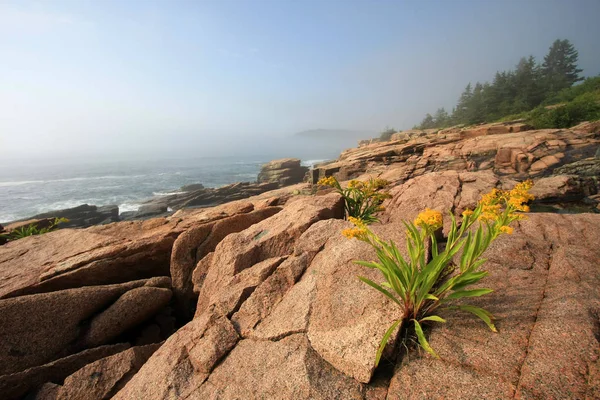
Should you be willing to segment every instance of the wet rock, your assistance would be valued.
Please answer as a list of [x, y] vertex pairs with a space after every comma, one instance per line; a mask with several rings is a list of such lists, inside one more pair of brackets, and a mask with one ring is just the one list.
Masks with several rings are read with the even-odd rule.
[[60, 228], [83, 228], [88, 227], [102, 223], [119, 222], [119, 210], [117, 205], [99, 206], [85, 204], [72, 208], [52, 211], [35, 215], [30, 218], [40, 220], [44, 219], [65, 218], [69, 220], [60, 224]]
[[173, 210], [178, 210], [188, 207], [204, 207], [213, 206], [258, 195], [271, 190], [277, 189], [280, 186], [276, 183], [260, 183], [240, 182], [216, 188], [200, 188], [189, 191], [185, 191], [165, 196], [158, 196], [143, 203], [143, 206], [169, 207]]

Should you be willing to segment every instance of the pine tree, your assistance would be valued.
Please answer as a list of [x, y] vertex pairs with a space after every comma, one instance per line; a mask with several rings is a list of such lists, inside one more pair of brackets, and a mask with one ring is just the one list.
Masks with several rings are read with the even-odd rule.
[[430, 129], [435, 127], [435, 122], [432, 116], [428, 113], [427, 113], [425, 117], [422, 121], [420, 125], [420, 129]]
[[455, 122], [460, 124], [464, 123], [468, 123], [469, 113], [469, 109], [471, 102], [472, 96], [473, 96], [471, 83], [469, 83], [461, 95], [459, 99], [456, 107], [452, 117]]
[[442, 128], [448, 126], [449, 122], [449, 115], [443, 107], [442, 108], [438, 108], [434, 116], [434, 126], [437, 128]]
[[516, 66], [513, 79], [514, 81], [515, 96], [511, 113], [518, 113], [529, 110], [539, 105], [544, 98], [544, 96], [541, 79], [541, 71], [532, 55], [527, 58], [523, 57]]
[[484, 87], [481, 83], [477, 82], [474, 88], [469, 104], [467, 114], [467, 123], [472, 124], [484, 122], [486, 118], [486, 112], [484, 93]]
[[582, 70], [577, 68], [578, 52], [568, 39], [563, 40], [557, 39], [550, 48], [548, 54], [545, 56], [542, 71], [547, 91], [551, 94], [572, 86], [576, 82], [584, 79], [579, 75]]

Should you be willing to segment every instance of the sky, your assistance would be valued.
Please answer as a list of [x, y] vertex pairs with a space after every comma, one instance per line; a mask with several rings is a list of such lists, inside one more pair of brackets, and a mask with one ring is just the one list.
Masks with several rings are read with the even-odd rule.
[[513, 68], [522, 56], [534, 55], [540, 61], [556, 38], [568, 38], [579, 50], [579, 64], [585, 76], [600, 75], [600, 0], [445, 1], [321, 0], [234, 0], [158, 1], [144, 0], [0, 1], [0, 158], [118, 155], [232, 155], [256, 152], [285, 142], [293, 133], [313, 129], [343, 129], [378, 132], [389, 126], [406, 130], [439, 107], [451, 108], [468, 82], [492, 80], [495, 71]]

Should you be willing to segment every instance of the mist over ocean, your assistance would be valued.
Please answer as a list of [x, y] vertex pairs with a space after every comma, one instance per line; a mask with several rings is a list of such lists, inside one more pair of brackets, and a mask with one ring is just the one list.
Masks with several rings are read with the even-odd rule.
[[[39, 213], [73, 207], [83, 204], [98, 205], [118, 205], [120, 212], [137, 210], [139, 203], [152, 197], [173, 193], [186, 184], [201, 183], [206, 187], [218, 187], [240, 181], [255, 181], [261, 165], [277, 157], [273, 156], [258, 157], [180, 158], [127, 161], [83, 161], [63, 163], [26, 164], [15, 167], [4, 165], [0, 170], [0, 222], [7, 222], [29, 217]], [[303, 160], [303, 165], [310, 165], [322, 159]]]

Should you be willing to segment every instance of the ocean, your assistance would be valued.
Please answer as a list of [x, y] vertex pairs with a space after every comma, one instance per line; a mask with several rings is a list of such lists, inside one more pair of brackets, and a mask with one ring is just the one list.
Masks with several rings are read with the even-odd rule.
[[[40, 164], [30, 164], [24, 163], [3, 165], [0, 169], [0, 223], [26, 218], [44, 212], [73, 207], [83, 204], [98, 205], [118, 205], [121, 212], [138, 210], [140, 202], [155, 196], [167, 195], [177, 191], [182, 186], [195, 183], [201, 183], [206, 187], [218, 187], [240, 181], [255, 181], [261, 165], [277, 157], [249, 157], [243, 158], [223, 157], [217, 158], [203, 157], [205, 158], [111, 161], [96, 161], [60, 162]], [[309, 166], [320, 160], [303, 160], [303, 164]]]

